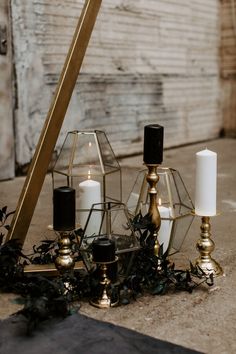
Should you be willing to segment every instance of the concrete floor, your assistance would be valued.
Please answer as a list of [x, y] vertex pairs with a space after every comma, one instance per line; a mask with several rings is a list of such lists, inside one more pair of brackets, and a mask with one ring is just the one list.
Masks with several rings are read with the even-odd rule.
[[[230, 139], [221, 139], [207, 142], [207, 148], [218, 153], [218, 209], [221, 214], [212, 219], [212, 236], [216, 244], [213, 256], [224, 268], [225, 276], [217, 278], [213, 289], [204, 286], [195, 290], [192, 294], [184, 293], [169, 294], [162, 296], [146, 296], [129, 305], [107, 310], [100, 310], [92, 307], [87, 303], [82, 303], [81, 312], [91, 317], [123, 326], [160, 339], [165, 340], [206, 353], [232, 354], [236, 352], [236, 342], [235, 338], [236, 328], [236, 260], [235, 245], [236, 213], [236, 140]], [[194, 197], [195, 153], [206, 147], [206, 142], [189, 146], [164, 151], [164, 165], [178, 169], [193, 200]], [[46, 226], [52, 222], [51, 203], [51, 178], [47, 175], [38, 203], [25, 244], [26, 250], [43, 238], [48, 232]], [[194, 261], [198, 254], [195, 247], [199, 234], [200, 219], [196, 217], [180, 252], [173, 257], [177, 267], [188, 267], [190, 260]], [[25, 178], [21, 177], [14, 180], [0, 183], [0, 206], [8, 205], [9, 210], [14, 210]], [[142, 168], [142, 156], [122, 160], [124, 194], [125, 198], [133, 183], [139, 168]], [[14, 295], [0, 295], [0, 318], [5, 318], [18, 309], [18, 305], [13, 303]]]

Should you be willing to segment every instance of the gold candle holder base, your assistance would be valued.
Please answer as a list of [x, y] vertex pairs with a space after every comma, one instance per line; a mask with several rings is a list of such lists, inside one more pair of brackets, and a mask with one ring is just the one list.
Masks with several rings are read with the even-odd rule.
[[148, 190], [150, 201], [148, 213], [151, 217], [151, 221], [153, 225], [153, 233], [152, 235], [154, 239], [154, 244], [153, 251], [154, 255], [158, 257], [160, 248], [160, 245], [158, 239], [158, 232], [160, 228], [161, 224], [161, 220], [159, 211], [157, 205], [157, 191], [156, 186], [159, 180], [159, 177], [157, 173], [157, 169], [158, 165], [156, 164], [146, 164], [146, 165], [148, 169], [148, 173], [146, 179], [149, 185], [149, 189]]
[[59, 232], [59, 242], [58, 240], [59, 248], [59, 254], [55, 261], [55, 265], [57, 269], [61, 275], [64, 275], [69, 272], [72, 272], [74, 268], [75, 263], [74, 259], [72, 255], [70, 236], [70, 232], [68, 231], [61, 231], [63, 232]]
[[117, 255], [115, 259], [116, 260], [109, 262], [96, 262], [96, 263], [100, 269], [101, 275], [100, 284], [99, 282], [101, 289], [101, 295], [90, 300], [90, 304], [98, 308], [106, 308], [113, 307], [117, 305], [120, 299], [112, 300], [109, 294], [108, 288], [109, 288], [111, 282], [107, 275], [107, 265], [117, 262], [118, 258]]
[[202, 219], [200, 238], [197, 242], [196, 247], [200, 254], [200, 255], [196, 260], [195, 265], [199, 267], [204, 271], [205, 275], [210, 275], [211, 273], [215, 277], [222, 275], [223, 275], [223, 270], [216, 260], [212, 258], [211, 254], [213, 251], [215, 247], [215, 243], [214, 242], [211, 238], [211, 232], [210, 217], [208, 216], [203, 216]]

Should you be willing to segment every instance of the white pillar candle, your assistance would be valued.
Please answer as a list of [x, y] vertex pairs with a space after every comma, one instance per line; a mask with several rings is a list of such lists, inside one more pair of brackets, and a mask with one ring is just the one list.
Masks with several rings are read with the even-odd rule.
[[163, 252], [164, 254], [167, 250], [169, 245], [171, 233], [172, 225], [172, 220], [163, 220], [163, 218], [167, 218], [170, 219], [171, 215], [171, 209], [170, 207], [166, 207], [162, 205], [161, 206], [161, 201], [159, 198], [158, 208], [160, 215], [161, 219], [161, 226], [158, 233], [158, 240], [160, 245], [163, 245]]
[[[82, 228], [84, 228], [91, 208], [93, 204], [97, 203], [101, 203], [101, 184], [89, 178], [79, 184], [79, 190], [78, 209], [80, 210], [79, 215], [79, 221]], [[89, 236], [94, 234], [98, 234], [99, 229], [101, 222], [101, 211], [95, 211], [89, 221], [88, 227], [86, 229], [86, 235]]]
[[195, 200], [195, 213], [200, 216], [214, 216], [216, 213], [216, 200], [217, 178], [217, 154], [214, 152], [206, 149], [196, 153], [196, 177]]

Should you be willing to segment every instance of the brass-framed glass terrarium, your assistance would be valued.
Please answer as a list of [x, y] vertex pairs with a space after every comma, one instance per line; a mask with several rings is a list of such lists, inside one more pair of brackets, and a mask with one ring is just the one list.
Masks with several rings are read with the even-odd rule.
[[115, 252], [118, 257], [120, 262], [117, 262], [123, 267], [119, 271], [120, 275], [128, 273], [130, 264], [131, 265], [134, 252], [140, 249], [140, 245], [137, 232], [135, 231], [130, 219], [128, 209], [124, 203], [110, 202], [94, 204], [90, 210], [80, 243], [80, 250], [87, 268], [89, 271], [92, 267], [92, 243], [96, 238], [104, 236], [114, 240], [115, 244]]
[[121, 202], [122, 194], [121, 173], [121, 169], [109, 142], [105, 132], [97, 130], [91, 131], [76, 131], [68, 132], [52, 171], [53, 188], [64, 186], [68, 186], [74, 188], [76, 192], [76, 223], [77, 227], [84, 228], [91, 208], [94, 203], [113, 202]]
[[[163, 252], [169, 255], [177, 252], [180, 250], [185, 238], [192, 223], [194, 216], [192, 212], [194, 210], [194, 206], [183, 180], [178, 171], [172, 168], [162, 167], [158, 167], [157, 172], [159, 179], [157, 186], [157, 203], [161, 219], [161, 226], [158, 235], [158, 240], [160, 245], [163, 245]], [[141, 212], [142, 216], [146, 215], [149, 209], [149, 202], [148, 185], [146, 178], [148, 172], [147, 169], [142, 169], [138, 174], [126, 203], [129, 214], [131, 218]]]

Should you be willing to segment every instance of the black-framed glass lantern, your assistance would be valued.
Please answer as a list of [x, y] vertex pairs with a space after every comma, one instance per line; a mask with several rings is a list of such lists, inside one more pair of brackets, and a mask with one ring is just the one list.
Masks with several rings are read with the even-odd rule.
[[103, 131], [96, 130], [94, 131], [74, 131], [68, 132], [52, 171], [53, 187], [54, 189], [61, 186], [68, 186], [74, 188], [76, 192], [76, 221], [77, 227], [84, 228], [92, 205], [96, 203], [111, 202], [121, 202], [122, 194], [121, 173], [121, 169], [106, 135]]
[[[157, 203], [161, 219], [161, 226], [158, 235], [158, 240], [160, 245], [163, 244], [163, 253], [172, 254], [177, 252], [180, 250], [186, 236], [194, 218], [192, 210], [194, 210], [194, 206], [186, 187], [178, 171], [172, 168], [162, 167], [158, 167], [157, 172], [159, 179], [157, 186]], [[138, 214], [140, 211], [143, 216], [147, 214], [149, 207], [148, 183], [146, 182], [147, 170], [146, 168], [138, 173], [136, 180], [130, 193], [126, 204], [131, 218]]]

